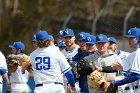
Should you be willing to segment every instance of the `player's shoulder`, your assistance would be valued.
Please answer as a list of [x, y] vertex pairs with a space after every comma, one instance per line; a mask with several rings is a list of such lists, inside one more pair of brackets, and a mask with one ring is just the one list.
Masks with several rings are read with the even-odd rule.
[[39, 48], [36, 49], [30, 53], [30, 56], [32, 56], [36, 54], [37, 53], [39, 53], [39, 49], [38, 51]]
[[128, 55], [132, 53], [130, 53], [125, 51], [120, 50], [120, 54], [124, 55]]
[[0, 50], [0, 56], [1, 58], [5, 56], [4, 55]]

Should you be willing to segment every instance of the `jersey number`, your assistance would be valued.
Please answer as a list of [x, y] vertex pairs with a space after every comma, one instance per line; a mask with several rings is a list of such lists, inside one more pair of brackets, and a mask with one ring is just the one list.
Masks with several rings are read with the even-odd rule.
[[50, 57], [37, 57], [35, 58], [36, 64], [36, 69], [39, 70], [46, 70], [50, 69]]

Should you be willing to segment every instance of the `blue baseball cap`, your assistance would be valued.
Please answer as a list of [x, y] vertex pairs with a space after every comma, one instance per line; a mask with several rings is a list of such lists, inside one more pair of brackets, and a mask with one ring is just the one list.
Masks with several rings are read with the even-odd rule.
[[102, 34], [98, 34], [96, 37], [96, 41], [97, 43], [100, 42], [105, 42], [103, 43], [108, 42], [108, 39], [106, 35]]
[[19, 41], [15, 42], [14, 41], [13, 45], [9, 45], [10, 48], [21, 49], [23, 52], [25, 50], [25, 46], [23, 42]]
[[86, 33], [84, 32], [80, 32], [77, 37], [77, 40], [86, 40]]
[[54, 40], [54, 39], [52, 35], [49, 35], [49, 40], [55, 41]]
[[138, 37], [140, 34], [140, 29], [135, 27], [136, 28], [132, 28], [128, 30], [127, 35], [124, 36], [127, 38]]
[[96, 36], [90, 35], [89, 34], [86, 38], [86, 44], [96, 44]]
[[61, 40], [57, 45], [59, 47], [65, 47], [66, 45], [64, 41], [65, 40]]
[[58, 33], [58, 34], [55, 35], [57, 36], [63, 36], [63, 34], [64, 30], [60, 30]]
[[40, 41], [47, 40], [49, 39], [49, 36], [47, 31], [39, 31], [41, 32], [37, 32], [36, 35], [36, 40], [38, 41], [42, 40]]
[[108, 37], [108, 42], [112, 42], [116, 44], [117, 46], [118, 44], [117, 40], [113, 37]]
[[63, 35], [64, 37], [73, 36], [74, 36], [74, 31], [72, 29], [68, 28], [64, 30]]
[[37, 41], [36, 38], [36, 34], [34, 34], [31, 40], [33, 43], [33, 41]]

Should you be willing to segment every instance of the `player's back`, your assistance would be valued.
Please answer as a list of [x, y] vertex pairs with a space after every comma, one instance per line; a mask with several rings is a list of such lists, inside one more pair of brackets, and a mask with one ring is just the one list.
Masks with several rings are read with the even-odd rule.
[[66, 59], [62, 53], [60, 52], [58, 48], [54, 46], [49, 46], [51, 47], [39, 48], [35, 50], [35, 51], [31, 53], [31, 62], [34, 75], [35, 78], [34, 79], [36, 84], [42, 83], [46, 83], [59, 82], [63, 83], [63, 81], [62, 72], [70, 68], [69, 64], [68, 64]]

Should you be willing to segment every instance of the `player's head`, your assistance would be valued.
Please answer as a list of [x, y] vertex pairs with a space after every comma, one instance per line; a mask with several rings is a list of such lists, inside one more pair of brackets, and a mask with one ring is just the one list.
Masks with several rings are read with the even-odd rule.
[[96, 36], [96, 44], [98, 51], [102, 54], [104, 54], [108, 52], [108, 49], [109, 45], [107, 36], [103, 34], [100, 34]]
[[71, 46], [75, 44], [75, 38], [74, 31], [72, 29], [68, 28], [64, 30], [63, 34], [65, 43], [66, 43], [66, 46]]
[[58, 46], [60, 51], [63, 51], [61, 50], [65, 49], [66, 45], [64, 41], [65, 40], [61, 40], [56, 46]]
[[80, 32], [77, 37], [76, 40], [77, 38], [77, 43], [79, 46], [81, 50], [86, 50], [86, 42], [85, 44], [86, 38], [86, 33], [84, 32]]
[[140, 34], [140, 29], [135, 27], [136, 28], [130, 28], [127, 33], [128, 34], [124, 36], [129, 39], [128, 40], [128, 41], [130, 48], [135, 48], [136, 46], [135, 45], [138, 41], [138, 37]]
[[108, 37], [108, 42], [110, 43], [109, 48], [111, 50], [114, 52], [116, 52], [118, 48], [118, 44], [117, 40], [113, 37]]
[[8, 46], [11, 48], [11, 52], [14, 54], [19, 54], [24, 52], [25, 48], [25, 46], [23, 42], [19, 41], [15, 42], [11, 45]]
[[97, 50], [96, 43], [96, 36], [92, 35], [88, 35], [86, 38], [86, 48], [88, 52], [93, 52]]
[[49, 45], [49, 36], [47, 31], [40, 31], [36, 33], [36, 37], [37, 43], [40, 48], [44, 47], [48, 47]]
[[32, 37], [31, 42], [34, 48], [38, 48], [36, 37], [36, 35], [35, 33]]
[[60, 30], [58, 33], [57, 35], [56, 33], [56, 40], [55, 38], [56, 43], [59, 43], [63, 38], [63, 34], [64, 30]]

